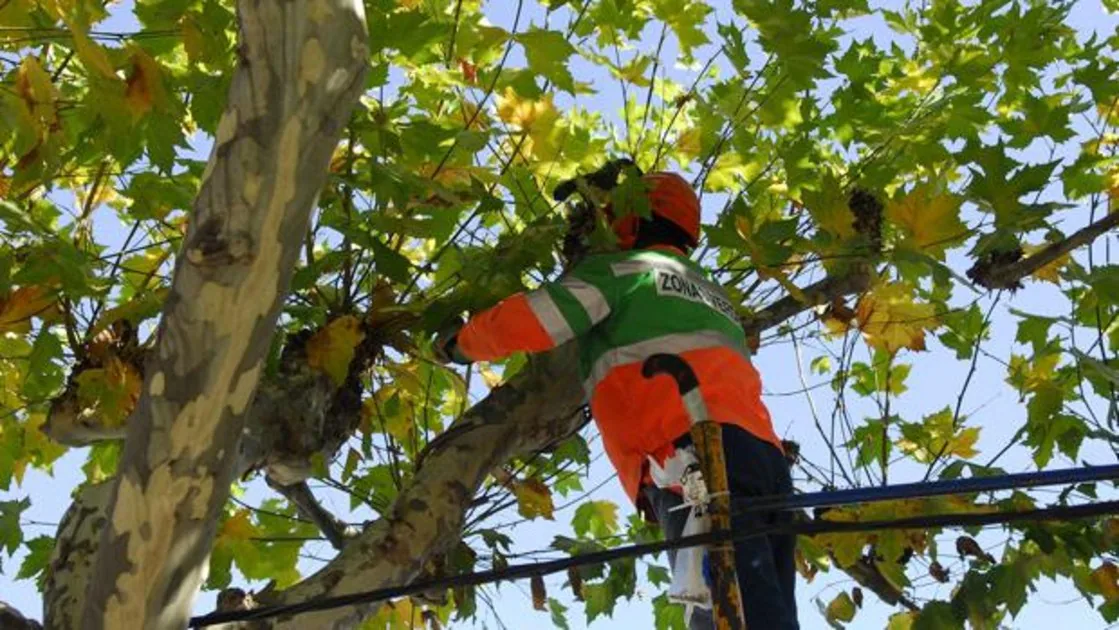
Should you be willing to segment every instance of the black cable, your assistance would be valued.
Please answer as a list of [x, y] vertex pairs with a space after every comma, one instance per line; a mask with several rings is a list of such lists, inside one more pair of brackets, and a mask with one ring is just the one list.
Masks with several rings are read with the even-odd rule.
[[392, 599], [438, 589], [442, 590], [465, 586], [472, 586], [561, 572], [573, 567], [602, 563], [688, 547], [743, 540], [754, 537], [778, 533], [804, 535], [875, 531], [890, 529], [921, 529], [952, 526], [969, 527], [1025, 521], [1073, 520], [1119, 513], [1119, 501], [1107, 501], [1074, 506], [1060, 506], [1013, 512], [969, 514], [946, 514], [861, 522], [841, 522], [818, 520], [792, 524], [758, 527], [743, 531], [725, 530], [679, 538], [675, 540], [634, 545], [573, 556], [562, 560], [516, 565], [499, 570], [489, 570], [339, 596], [316, 598], [296, 604], [268, 606], [242, 611], [216, 612], [190, 619], [190, 628], [199, 628], [225, 623], [241, 622], [304, 613]]

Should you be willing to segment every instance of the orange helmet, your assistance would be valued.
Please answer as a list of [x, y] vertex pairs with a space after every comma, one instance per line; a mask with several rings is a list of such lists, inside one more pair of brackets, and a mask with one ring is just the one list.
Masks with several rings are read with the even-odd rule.
[[[676, 173], [664, 172], [654, 172], [643, 175], [642, 179], [652, 186], [647, 194], [653, 215], [664, 218], [684, 230], [690, 236], [690, 246], [695, 247], [698, 243], [700, 228], [700, 204], [697, 196], [686, 180]], [[640, 218], [635, 213], [616, 219], [608, 206], [607, 215], [610, 219], [612, 228], [619, 239], [619, 245], [624, 249], [631, 249], [636, 241]]]

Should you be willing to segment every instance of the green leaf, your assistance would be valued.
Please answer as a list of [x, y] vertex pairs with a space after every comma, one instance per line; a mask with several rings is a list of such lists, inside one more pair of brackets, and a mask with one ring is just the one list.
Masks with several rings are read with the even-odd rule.
[[6, 550], [9, 556], [13, 555], [23, 541], [23, 533], [20, 524], [21, 513], [31, 506], [29, 499], [25, 498], [18, 501], [0, 501], [0, 546]]
[[618, 598], [611, 583], [591, 584], [583, 584], [583, 593], [585, 604], [585, 611], [588, 625], [598, 617], [604, 615], [611, 617]]
[[855, 605], [849, 594], [845, 591], [842, 591], [827, 605], [825, 613], [826, 618], [830, 623], [843, 622], [849, 622], [854, 619], [856, 611]]
[[647, 569], [647, 578], [652, 585], [658, 587], [662, 585], [671, 583], [672, 579], [668, 569], [665, 567], [650, 564]]
[[550, 80], [559, 88], [568, 92], [575, 92], [575, 82], [567, 65], [568, 59], [576, 51], [561, 32], [532, 27], [525, 32], [517, 35], [516, 39], [524, 48], [529, 68], [534, 72]]
[[962, 621], [957, 619], [954, 615], [952, 605], [943, 601], [932, 601], [921, 610], [911, 626], [911, 630], [959, 630], [964, 627]]
[[548, 598], [548, 606], [552, 623], [558, 628], [565, 630], [569, 630], [569, 626], [567, 622], [566, 613], [568, 609], [559, 602], [553, 598]]
[[685, 622], [685, 610], [683, 605], [677, 604], [670, 601], [663, 593], [652, 600], [654, 612], [654, 621], [656, 630], [687, 630], [687, 625]]
[[24, 559], [16, 576], [16, 580], [25, 579], [35, 579], [40, 590], [45, 580], [45, 571], [49, 564], [55, 544], [54, 538], [50, 536], [39, 536], [25, 543], [28, 549], [28, 554]]
[[[677, 38], [682, 57], [686, 60], [692, 59], [694, 49], [705, 44], [710, 41], [704, 30], [707, 16], [715, 10], [706, 3], [694, 0], [653, 0], [653, 8], [654, 16], [663, 21], [670, 27]], [[745, 51], [741, 50], [738, 56], [740, 60], [744, 57]]]
[[593, 538], [603, 538], [616, 533], [618, 524], [617, 517], [618, 505], [608, 501], [589, 501], [582, 504], [577, 508], [572, 521], [573, 528], [577, 536], [584, 537], [589, 533]]
[[396, 282], [406, 284], [410, 281], [412, 274], [412, 265], [404, 256], [386, 246], [378, 238], [372, 238], [370, 243], [378, 270]]

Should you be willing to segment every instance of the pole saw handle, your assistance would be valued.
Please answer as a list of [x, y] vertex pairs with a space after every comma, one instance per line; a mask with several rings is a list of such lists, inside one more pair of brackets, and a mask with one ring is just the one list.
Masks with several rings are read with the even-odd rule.
[[683, 397], [698, 387], [698, 378], [693, 370], [683, 358], [673, 354], [660, 353], [651, 356], [645, 360], [642, 366], [642, 374], [645, 378], [650, 379], [661, 374], [669, 374], [676, 382], [679, 394]]

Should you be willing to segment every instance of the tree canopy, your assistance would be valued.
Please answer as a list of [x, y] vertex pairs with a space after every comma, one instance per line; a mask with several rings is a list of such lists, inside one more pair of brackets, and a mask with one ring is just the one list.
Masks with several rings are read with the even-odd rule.
[[[213, 520], [205, 590], [220, 591], [219, 608], [294, 600], [349, 588], [332, 571], [373, 586], [503, 566], [520, 556], [515, 544], [520, 519], [569, 519], [571, 529], [540, 553], [573, 554], [659, 537], [626, 506], [597, 498], [586, 473], [602, 449], [584, 418], [570, 354], [448, 369], [432, 361], [431, 336], [448, 319], [559, 276], [568, 217], [550, 192], [558, 182], [624, 155], [644, 169], [680, 170], [702, 191], [705, 223], [699, 257], [733, 298], [762, 365], [792, 365], [802, 417], [781, 417], [784, 396], [768, 396], [778, 430], [792, 442], [798, 491], [844, 488], [1106, 462], [1119, 454], [1119, 266], [1113, 252], [1119, 215], [1119, 34], [1069, 26], [1074, 11], [1111, 19], [1117, 2], [996, 0], [869, 3], [865, 0], [496, 0], [364, 0], [368, 42], [340, 40], [368, 65], [358, 104], [344, 121], [323, 174], [280, 168], [265, 180], [229, 165], [224, 190], [206, 186], [227, 141], [246, 127], [229, 109], [256, 42], [286, 25], [268, 1], [142, 0], [123, 6], [92, 0], [9, 0], [0, 11], [0, 490], [16, 492], [29, 469], [48, 470], [69, 449], [84, 449], [83, 479], [56, 535], [33, 532], [21, 517], [35, 498], [0, 502], [0, 548], [22, 562], [3, 566], [7, 578], [37, 580], [47, 601], [59, 601], [63, 574], [81, 575], [72, 537], [91, 535], [81, 515], [117, 474], [124, 439], [165, 395], [153, 383], [158, 330], [186, 299], [201, 313], [210, 296], [171, 286], [207, 250], [188, 247], [226, 207], [255, 203], [257, 191], [324, 181], [290, 264], [279, 254], [266, 282], [287, 287], [236, 439], [233, 493]], [[848, 574], [859, 586], [829, 592], [817, 611], [834, 627], [855, 622], [872, 597], [891, 609], [888, 628], [993, 628], [1015, 617], [1041, 578], [1065, 579], [1108, 623], [1119, 619], [1119, 519], [1007, 526], [996, 536], [942, 529], [801, 537], [797, 559], [803, 587], [827, 572]], [[561, 629], [578, 613], [592, 623], [641, 590], [651, 595], [657, 628], [683, 628], [682, 611], [659, 594], [669, 577], [662, 558], [592, 567], [530, 586], [534, 603]], [[1057, 494], [1021, 491], [843, 507], [811, 516], [836, 520], [1016, 509], [1108, 497], [1110, 485], [1084, 484]], [[365, 628], [437, 627], [478, 618], [491, 595], [485, 589], [459, 589], [357, 610]], [[332, 52], [317, 45], [267, 50], [286, 63], [284, 95], [333, 88]], [[318, 538], [340, 551], [310, 577], [299, 555]], [[341, 2], [297, 2], [315, 24], [328, 24]], [[330, 514], [315, 497], [326, 489], [348, 496], [350, 513]], [[431, 517], [432, 529], [402, 542], [415, 516]], [[999, 393], [1015, 402], [996, 417], [983, 409]], [[248, 583], [259, 590], [251, 598], [226, 587]], [[237, 243], [222, 241], [219, 254], [237, 257]]]

